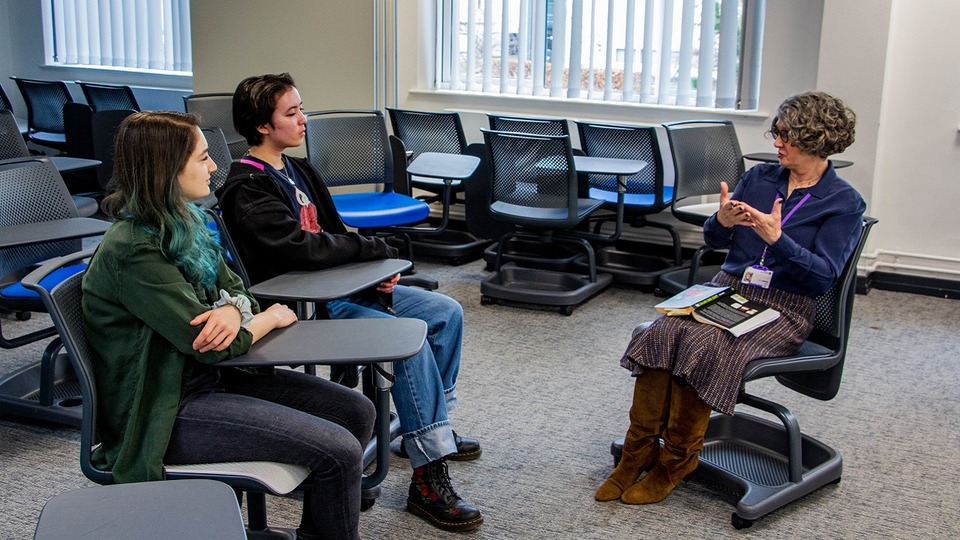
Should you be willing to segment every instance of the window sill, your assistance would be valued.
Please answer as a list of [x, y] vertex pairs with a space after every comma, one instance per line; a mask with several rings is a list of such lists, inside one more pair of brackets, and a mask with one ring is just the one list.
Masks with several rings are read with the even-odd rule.
[[447, 90], [411, 89], [408, 94], [408, 100], [434, 104], [440, 108], [493, 113], [521, 111], [526, 114], [533, 115], [537, 114], [568, 117], [578, 117], [635, 121], [640, 120], [654, 121], [658, 123], [691, 119], [738, 119], [762, 122], [770, 119], [770, 113], [754, 110], [745, 111], [729, 109], [720, 109], [653, 104], [631, 103], [536, 96], [505, 95], [497, 93], [483, 93]]
[[41, 67], [68, 75], [55, 77], [66, 80], [90, 80], [96, 82], [116, 83], [144, 87], [150, 87], [184, 89], [191, 90], [193, 85], [193, 72], [174, 71], [108, 66], [47, 64]]

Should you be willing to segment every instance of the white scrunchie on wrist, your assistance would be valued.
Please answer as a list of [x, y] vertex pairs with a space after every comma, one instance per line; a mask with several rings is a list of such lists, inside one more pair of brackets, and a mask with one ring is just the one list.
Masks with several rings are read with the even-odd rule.
[[231, 305], [237, 308], [241, 314], [241, 328], [247, 328], [254, 318], [251, 307], [251, 302], [246, 296], [242, 295], [231, 296], [226, 290], [222, 289], [219, 291], [221, 299], [213, 304], [213, 308], [218, 308], [227, 305]]

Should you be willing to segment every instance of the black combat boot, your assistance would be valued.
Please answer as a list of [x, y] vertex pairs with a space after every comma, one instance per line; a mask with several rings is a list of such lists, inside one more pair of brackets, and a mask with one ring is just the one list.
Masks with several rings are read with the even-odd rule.
[[451, 531], [467, 531], [479, 527], [483, 521], [482, 515], [477, 508], [462, 500], [451, 485], [446, 462], [443, 458], [414, 469], [407, 502], [407, 511], [428, 521], [438, 528]]

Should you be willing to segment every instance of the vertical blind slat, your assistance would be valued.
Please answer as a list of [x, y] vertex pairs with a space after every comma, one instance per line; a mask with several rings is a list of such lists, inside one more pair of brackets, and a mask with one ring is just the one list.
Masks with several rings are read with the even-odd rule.
[[701, 30], [699, 48], [697, 99], [696, 106], [701, 107], [709, 107], [713, 105], [712, 62], [714, 47], [715, 0], [703, 0], [701, 12]]
[[517, 70], [516, 94], [520, 94], [524, 93], [526, 86], [526, 80], [527, 56], [529, 40], [529, 27], [531, 0], [521, 0], [520, 9], [520, 17], [518, 25], [517, 56], [518, 65]]
[[677, 105], [685, 106], [691, 104], [691, 76], [693, 49], [693, 41], [695, 6], [695, 0], [683, 0], [681, 21], [681, 32], [678, 65]]
[[736, 73], [738, 34], [737, 29], [738, 14], [737, 12], [738, 4], [737, 0], [721, 0], [719, 41], [718, 50], [718, 67], [716, 103], [717, 108], [729, 108], [735, 106], [736, 96]]
[[551, 44], [550, 96], [554, 97], [563, 96], [563, 91], [564, 78], [563, 76], [566, 64], [566, 24], [567, 0], [554, 0], [553, 6], [554, 10], [553, 24], [552, 28], [553, 34], [553, 38]]
[[533, 66], [532, 95], [541, 95], [543, 90], [545, 81], [545, 56], [546, 24], [546, 4], [545, 0], [535, 0], [533, 41], [534, 45]]
[[567, 97], [572, 98], [579, 98], [581, 92], [582, 70], [581, 66], [582, 58], [582, 36], [583, 14], [583, 5], [582, 0], [573, 0], [572, 7], [570, 33], [569, 63], [568, 76], [568, 88]]
[[[635, 45], [636, 9], [635, 0], [627, 0], [627, 11], [625, 20], [626, 30], [622, 78], [622, 101], [633, 101], [633, 85]], [[642, 92], [643, 75], [644, 71], [643, 60], [641, 57], [641, 90]], [[647, 47], [641, 53], [646, 54]]]
[[492, 68], [493, 46], [492, 32], [493, 28], [493, 0], [485, 0], [484, 4], [483, 39], [482, 83], [482, 89], [485, 93], [491, 90], [491, 76]]
[[676, 97], [670, 95], [671, 71], [672, 66], [673, 26], [674, 5], [673, 0], [663, 0], [663, 5], [662, 24], [659, 25], [662, 30], [659, 65], [657, 101], [660, 104], [672, 104], [676, 102]]
[[510, 47], [509, 48], [510, 24], [510, 17], [509, 0], [504, 0], [501, 12], [501, 30], [500, 47], [501, 55], [499, 81], [500, 81], [500, 94], [507, 93], [509, 85]]

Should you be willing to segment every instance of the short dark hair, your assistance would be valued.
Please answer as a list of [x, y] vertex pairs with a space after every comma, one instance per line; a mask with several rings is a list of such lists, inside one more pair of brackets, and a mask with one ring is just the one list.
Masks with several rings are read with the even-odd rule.
[[260, 126], [271, 123], [272, 116], [278, 100], [289, 89], [295, 87], [295, 81], [289, 73], [283, 73], [248, 77], [239, 83], [234, 93], [232, 105], [234, 126], [238, 133], [244, 137], [250, 146], [259, 146], [263, 141], [263, 135], [257, 130]]

